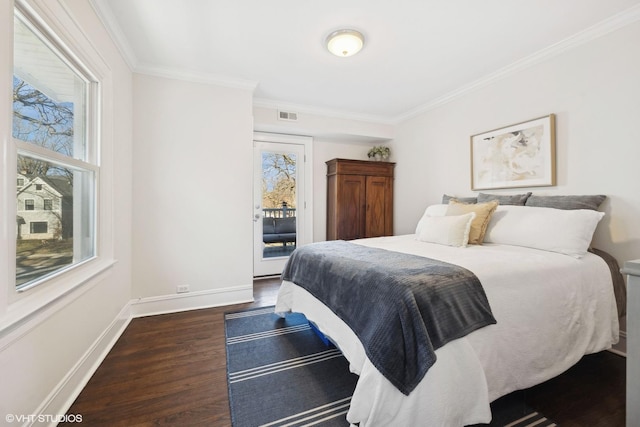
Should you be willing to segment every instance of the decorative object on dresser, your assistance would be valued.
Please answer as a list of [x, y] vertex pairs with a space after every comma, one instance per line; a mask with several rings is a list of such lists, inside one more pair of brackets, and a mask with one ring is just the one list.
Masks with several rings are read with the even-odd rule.
[[390, 155], [390, 148], [386, 146], [374, 146], [368, 151], [367, 155], [369, 159], [373, 159], [377, 161], [387, 161]]
[[628, 427], [640, 425], [640, 259], [625, 262], [622, 272], [628, 276], [627, 287], [627, 360], [626, 404], [627, 412], [626, 426]]
[[358, 160], [333, 159], [327, 162], [327, 240], [335, 240], [340, 239], [347, 240], [370, 237], [388, 236], [393, 234], [393, 184], [395, 163], [385, 162], [374, 162]]

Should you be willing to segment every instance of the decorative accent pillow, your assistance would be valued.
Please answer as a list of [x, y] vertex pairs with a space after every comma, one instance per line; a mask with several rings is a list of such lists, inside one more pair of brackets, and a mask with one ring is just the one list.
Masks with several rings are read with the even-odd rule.
[[446, 194], [443, 194], [442, 201], [443, 204], [448, 204], [451, 199], [455, 199], [463, 203], [474, 204], [478, 202], [477, 197], [462, 197], [450, 196]]
[[466, 247], [468, 242], [471, 224], [476, 215], [474, 212], [462, 215], [452, 216], [430, 216], [424, 217], [420, 232], [416, 238], [420, 241], [434, 243], [458, 247]]
[[471, 225], [471, 229], [468, 244], [482, 244], [486, 230], [492, 215], [499, 203], [499, 202], [495, 200], [490, 202], [473, 204], [469, 204], [461, 203], [455, 199], [451, 199], [448, 206], [447, 215], [459, 215], [471, 212], [475, 212], [476, 216]]
[[445, 216], [447, 212], [448, 206], [447, 204], [437, 204], [435, 205], [431, 205], [427, 207], [423, 215], [417, 224], [415, 233], [419, 236], [424, 222], [427, 217], [441, 216]]
[[485, 236], [485, 242], [496, 243], [527, 247], [566, 254], [580, 259], [587, 252], [597, 225], [604, 215], [603, 212], [583, 209], [577, 210], [564, 210], [553, 208], [518, 206], [499, 206], [491, 220]]
[[500, 205], [515, 205], [524, 206], [527, 200], [531, 195], [533, 193], [529, 192], [523, 194], [507, 195], [489, 194], [480, 192], [477, 198], [477, 202], [480, 203], [486, 202], [494, 200], [498, 200]]
[[585, 209], [598, 210], [599, 206], [603, 203], [607, 196], [603, 195], [568, 195], [546, 196], [541, 196], [531, 195], [526, 202], [526, 206], [552, 208], [569, 210], [578, 209]]

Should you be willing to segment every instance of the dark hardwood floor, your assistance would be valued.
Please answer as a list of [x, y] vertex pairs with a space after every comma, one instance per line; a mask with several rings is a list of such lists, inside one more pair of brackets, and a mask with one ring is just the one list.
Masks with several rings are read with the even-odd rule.
[[[68, 414], [82, 414], [84, 426], [207, 426], [231, 426], [226, 379], [226, 361], [223, 313], [253, 307], [274, 305], [280, 279], [264, 279], [255, 282], [254, 291], [255, 303], [244, 304], [133, 319], [125, 331], [69, 410]], [[602, 352], [585, 358], [570, 370], [556, 378], [533, 388], [515, 393], [494, 403], [498, 406], [510, 399], [523, 402], [549, 417], [562, 426], [616, 427], [625, 425], [625, 359], [610, 352]]]

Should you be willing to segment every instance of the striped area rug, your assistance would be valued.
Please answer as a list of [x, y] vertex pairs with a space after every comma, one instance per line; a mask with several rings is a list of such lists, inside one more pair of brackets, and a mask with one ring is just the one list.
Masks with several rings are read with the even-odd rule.
[[516, 391], [493, 402], [491, 406], [493, 421], [489, 424], [479, 424], [471, 427], [555, 427], [557, 424], [543, 415], [528, 406], [525, 402], [525, 391]]
[[229, 397], [233, 427], [266, 426], [347, 426], [346, 415], [358, 376], [349, 372], [347, 361], [335, 347], [326, 345], [312, 329], [304, 316], [296, 313], [288, 314], [284, 320], [273, 313], [273, 307], [225, 314], [225, 322]]
[[[358, 376], [349, 372], [347, 361], [335, 347], [326, 345], [312, 329], [304, 316], [298, 313], [288, 314], [284, 319], [274, 314], [272, 306], [225, 314], [225, 323], [229, 398], [233, 427], [273, 426], [286, 427], [307, 426], [345, 427], [350, 424], [345, 419]], [[504, 427], [550, 427], [556, 424], [524, 405], [522, 398], [514, 395], [497, 400], [492, 406], [494, 421], [490, 424], [477, 426]]]
[[557, 425], [549, 420], [541, 414], [535, 411], [515, 421], [509, 423], [504, 426], [507, 427], [532, 427], [536, 426], [543, 427], [554, 427]]

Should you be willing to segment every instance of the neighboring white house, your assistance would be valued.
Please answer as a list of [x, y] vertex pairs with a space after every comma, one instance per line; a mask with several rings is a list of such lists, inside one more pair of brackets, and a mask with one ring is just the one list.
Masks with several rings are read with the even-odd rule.
[[17, 238], [25, 240], [32, 239], [64, 239], [72, 236], [73, 213], [72, 206], [72, 187], [67, 176], [31, 176], [24, 174], [18, 174], [17, 181]]

